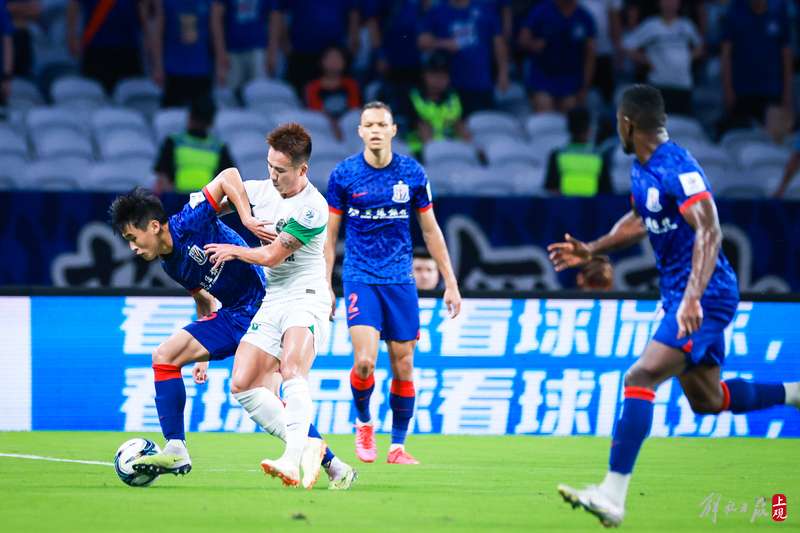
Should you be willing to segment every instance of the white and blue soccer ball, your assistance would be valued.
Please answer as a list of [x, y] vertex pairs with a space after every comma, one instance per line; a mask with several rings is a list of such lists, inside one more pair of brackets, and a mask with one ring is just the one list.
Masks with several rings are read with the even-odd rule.
[[116, 472], [120, 479], [126, 484], [130, 486], [143, 487], [149, 486], [158, 476], [145, 473], [140, 473], [133, 470], [132, 463], [137, 459], [143, 456], [158, 454], [161, 451], [158, 445], [149, 439], [139, 438], [134, 438], [127, 441], [120, 446], [116, 452], [114, 460], [114, 464]]

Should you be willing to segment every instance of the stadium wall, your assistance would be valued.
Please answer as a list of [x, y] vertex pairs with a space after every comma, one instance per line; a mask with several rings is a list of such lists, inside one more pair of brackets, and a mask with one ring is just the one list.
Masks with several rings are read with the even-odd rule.
[[[460, 318], [449, 320], [440, 297], [423, 297], [420, 301], [421, 335], [416, 358], [417, 407], [412, 426], [416, 433], [465, 434], [610, 435], [619, 410], [624, 372], [640, 353], [658, 324], [657, 301], [616, 294], [602, 300], [561, 294], [528, 294], [524, 297], [466, 298]], [[0, 430], [96, 430], [159, 431], [149, 357], [154, 347], [176, 329], [194, 319], [193, 299], [181, 295], [110, 295], [33, 293], [14, 297], [7, 290], [0, 302]], [[800, 332], [797, 327], [800, 301], [743, 301], [726, 335], [727, 362], [722, 376], [776, 381], [800, 380]], [[800, 437], [800, 413], [784, 406], [748, 415], [695, 416], [675, 379], [658, 388], [652, 434], [658, 436], [727, 436]], [[349, 375], [352, 359], [342, 300], [328, 342], [316, 362], [310, 380], [315, 401], [315, 422], [322, 433], [347, 433], [353, 431]], [[184, 371], [187, 395], [186, 420], [190, 431], [253, 432], [256, 428], [228, 392], [232, 360], [211, 363], [206, 386], [192, 383], [189, 366]], [[383, 346], [376, 372], [376, 391], [371, 400], [379, 429], [390, 429], [388, 357]]]

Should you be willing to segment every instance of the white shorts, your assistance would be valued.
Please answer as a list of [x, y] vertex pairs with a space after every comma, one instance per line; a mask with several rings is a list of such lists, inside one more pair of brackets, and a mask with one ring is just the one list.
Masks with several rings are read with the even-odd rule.
[[264, 302], [252, 320], [249, 329], [241, 339], [241, 342], [246, 342], [255, 346], [278, 359], [282, 358], [282, 341], [284, 333], [291, 327], [306, 327], [312, 330], [314, 338], [314, 348], [316, 356], [320, 346], [324, 346], [329, 337], [330, 325], [330, 304], [319, 299], [301, 298], [278, 301]]

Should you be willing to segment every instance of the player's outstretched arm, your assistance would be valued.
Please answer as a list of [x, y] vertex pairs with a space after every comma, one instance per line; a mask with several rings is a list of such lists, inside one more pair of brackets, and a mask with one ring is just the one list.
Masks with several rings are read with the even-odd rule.
[[682, 215], [695, 231], [695, 238], [692, 255], [692, 266], [683, 297], [676, 316], [679, 328], [678, 339], [688, 335], [698, 330], [702, 322], [703, 316], [700, 300], [715, 269], [722, 240], [722, 234], [715, 204], [712, 198], [708, 197], [693, 203], [682, 211]]
[[252, 214], [249, 200], [245, 187], [238, 169], [231, 167], [222, 171], [206, 186], [206, 190], [218, 205], [224, 206], [224, 199], [234, 207], [243, 225], [262, 241], [271, 241], [276, 235], [266, 230], [265, 222], [257, 220]]
[[578, 240], [566, 233], [564, 242], [554, 243], [548, 246], [549, 257], [557, 273], [566, 269], [584, 265], [594, 256], [630, 246], [640, 241], [646, 236], [647, 232], [641, 217], [635, 210], [631, 210], [618, 221], [609, 232], [596, 240], [588, 243]]
[[274, 267], [282, 263], [293, 253], [302, 247], [303, 243], [296, 237], [286, 232], [281, 232], [275, 240], [268, 245], [255, 248], [251, 248], [228, 244], [206, 244], [204, 248], [210, 261], [215, 265], [237, 259], [250, 264], [255, 264], [268, 267]]
[[443, 235], [436, 219], [432, 208], [419, 213], [419, 221], [425, 243], [430, 255], [436, 262], [445, 284], [444, 300], [452, 319], [459, 314], [461, 306], [461, 296]]
[[335, 292], [332, 286], [332, 274], [336, 259], [336, 246], [341, 223], [341, 215], [331, 211], [329, 213], [327, 227], [327, 236], [324, 251], [326, 266], [326, 276], [332, 301], [330, 317], [332, 321], [335, 314], [336, 302]]

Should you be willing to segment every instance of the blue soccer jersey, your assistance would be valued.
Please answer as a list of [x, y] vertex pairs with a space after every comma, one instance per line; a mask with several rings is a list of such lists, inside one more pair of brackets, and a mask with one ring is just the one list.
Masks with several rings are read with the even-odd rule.
[[381, 169], [373, 167], [366, 162], [362, 152], [344, 160], [335, 167], [329, 178], [327, 199], [331, 212], [342, 215], [345, 219], [345, 250], [343, 280], [372, 284], [413, 284], [412, 261], [412, 246], [409, 221], [412, 210], [424, 211], [433, 207], [428, 179], [422, 166], [410, 157], [394, 154], [389, 165]]
[[265, 278], [261, 267], [238, 261], [232, 261], [221, 264], [215, 269], [208, 258], [203, 246], [213, 243], [222, 243], [247, 246], [246, 242], [233, 230], [219, 220], [217, 216], [218, 206], [204, 188], [202, 193], [195, 193], [190, 196], [190, 200], [180, 212], [169, 218], [169, 228], [173, 241], [173, 249], [171, 254], [162, 257], [162, 265], [166, 273], [189, 291], [204, 289], [221, 302], [223, 308], [240, 310], [242, 314], [253, 316], [258, 309], [264, 296]]
[[[659, 146], [644, 166], [634, 160], [632, 172], [632, 200], [635, 208], [644, 221], [656, 258], [656, 265], [660, 275], [660, 286], [664, 307], [667, 312], [677, 309], [683, 296], [691, 270], [695, 231], [681, 215], [690, 205], [711, 196], [710, 187], [706, 177], [698, 162], [683, 148], [670, 141]], [[724, 254], [720, 250], [715, 268], [703, 296], [704, 305], [729, 304], [738, 300], [738, 288], [736, 275]]]

